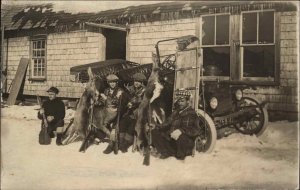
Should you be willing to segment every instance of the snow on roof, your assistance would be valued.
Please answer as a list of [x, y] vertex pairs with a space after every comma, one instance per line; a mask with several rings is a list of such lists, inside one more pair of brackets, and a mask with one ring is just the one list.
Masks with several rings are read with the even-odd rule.
[[96, 13], [78, 13], [74, 14], [63, 11], [56, 12], [53, 8], [53, 4], [28, 5], [24, 6], [9, 6], [5, 5], [1, 13], [1, 20], [6, 30], [32, 29], [33, 28], [60, 27], [66, 25], [74, 25], [88, 22], [118, 24], [124, 25], [127, 23], [135, 23], [160, 20], [169, 20], [185, 18], [192, 18], [205, 13], [220, 13], [225, 12], [236, 13], [245, 10], [261, 10], [266, 9], [289, 10], [296, 10], [296, 6], [292, 3], [288, 2], [281, 2], [237, 1], [201, 1], [199, 2], [168, 2], [135, 6], [117, 9], [103, 11]]

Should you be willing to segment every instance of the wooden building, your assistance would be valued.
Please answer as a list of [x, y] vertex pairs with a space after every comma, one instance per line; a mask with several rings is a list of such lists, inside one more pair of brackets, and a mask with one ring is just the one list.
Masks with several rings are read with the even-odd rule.
[[[118, 58], [125, 59], [142, 64], [151, 62], [151, 53], [155, 51], [155, 44], [158, 40], [188, 35], [195, 35], [201, 40], [199, 45], [203, 53], [204, 74], [211, 80], [230, 80], [240, 83], [256, 85], [256, 90], [246, 90], [250, 94], [255, 94], [258, 99], [267, 101], [270, 116], [277, 119], [292, 119], [297, 118], [298, 110], [299, 32], [298, 20], [299, 12], [299, 6], [292, 2], [261, 2], [245, 1], [221, 2], [206, 1], [202, 2], [172, 2], [149, 5], [134, 6], [120, 9], [103, 11], [98, 13], [72, 14], [61, 12], [54, 12], [51, 5], [16, 7], [7, 7], [1, 18], [4, 37], [2, 45], [2, 66], [7, 77], [7, 81], [3, 88], [3, 92], [9, 93], [11, 84], [17, 69], [21, 57], [29, 58], [30, 62], [23, 90], [24, 95], [45, 94], [45, 90], [50, 86], [56, 86], [61, 89], [60, 96], [67, 98], [78, 98], [83, 90], [82, 84], [74, 83], [69, 68], [74, 66], [109, 59]], [[176, 45], [170, 43], [162, 47], [163, 54], [175, 53]], [[215, 74], [209, 72], [212, 68]]]

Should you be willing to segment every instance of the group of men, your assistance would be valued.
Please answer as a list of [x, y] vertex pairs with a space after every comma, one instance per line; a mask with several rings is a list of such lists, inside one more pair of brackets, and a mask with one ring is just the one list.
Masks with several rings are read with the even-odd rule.
[[[196, 112], [189, 105], [190, 94], [188, 90], [182, 90], [175, 91], [175, 102], [176, 108], [168, 119], [164, 123], [152, 125], [152, 146], [155, 147], [160, 158], [164, 159], [174, 155], [178, 159], [183, 160], [187, 156], [191, 155], [194, 147], [195, 138], [199, 135], [200, 131], [198, 118]], [[133, 144], [135, 132], [135, 125], [137, 118], [137, 109], [143, 98], [145, 90], [146, 77], [142, 73], [138, 73], [133, 76], [133, 85], [126, 88], [130, 97], [127, 106], [127, 110], [120, 120], [119, 125], [119, 134], [118, 136], [119, 148], [123, 153], [127, 151], [129, 147]], [[106, 77], [108, 87], [104, 92], [99, 95], [99, 102], [105, 106], [105, 113], [99, 126], [104, 126], [99, 129], [111, 140], [108, 146], [103, 152], [104, 154], [108, 154], [113, 151], [114, 143], [116, 142], [115, 130], [107, 127], [116, 118], [119, 113], [120, 103], [124, 90], [118, 86], [119, 79], [116, 75], [111, 74]], [[52, 139], [54, 137], [56, 132], [56, 145], [62, 145], [62, 136], [58, 129], [64, 126], [65, 107], [62, 101], [56, 98], [59, 91], [56, 87], [52, 87], [48, 91], [49, 97], [48, 101], [44, 102], [43, 107], [38, 114], [38, 118], [42, 119], [41, 114], [45, 113], [48, 124], [48, 133]]]

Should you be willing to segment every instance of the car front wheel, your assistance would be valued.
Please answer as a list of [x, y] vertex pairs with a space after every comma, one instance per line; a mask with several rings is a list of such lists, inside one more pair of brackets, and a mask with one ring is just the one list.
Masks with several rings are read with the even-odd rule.
[[196, 139], [196, 150], [199, 152], [203, 152], [208, 153], [212, 152], [216, 143], [217, 136], [215, 124], [214, 123], [210, 116], [205, 112], [203, 110], [197, 109], [196, 112], [199, 118], [199, 126], [201, 129], [200, 137], [199, 135]]
[[241, 101], [242, 101], [242, 104], [240, 105], [240, 109], [244, 109], [251, 106], [257, 107], [255, 108], [251, 108], [251, 109], [247, 115], [246, 119], [236, 124], [236, 129], [240, 132], [244, 134], [260, 136], [265, 130], [267, 128], [268, 122], [268, 114], [266, 109], [265, 106], [261, 105], [258, 100], [252, 97], [243, 97]]

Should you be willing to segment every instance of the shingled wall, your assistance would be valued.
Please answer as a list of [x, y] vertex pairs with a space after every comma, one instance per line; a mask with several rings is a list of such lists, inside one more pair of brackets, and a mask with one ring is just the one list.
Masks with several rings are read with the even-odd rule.
[[[104, 36], [100, 33], [95, 33], [84, 31], [78, 31], [74, 32], [49, 34], [47, 37], [47, 80], [42, 82], [28, 80], [29, 78], [29, 70], [27, 70], [27, 75], [25, 81], [24, 94], [29, 95], [34, 95], [38, 94], [42, 95], [46, 95], [46, 90], [51, 86], [57, 86], [60, 90], [59, 96], [64, 97], [80, 97], [84, 89], [82, 84], [71, 82], [70, 75], [70, 67], [83, 64], [104, 60], [105, 58], [105, 40]], [[20, 37], [16, 38], [12, 38], [5, 40], [4, 47], [7, 47], [7, 40], [8, 42], [8, 49], [4, 48], [5, 50], [4, 55], [8, 57], [7, 64], [8, 64], [7, 89], [9, 93], [9, 88], [17, 70], [19, 62], [22, 57], [29, 58], [30, 48], [30, 44], [29, 37]]]
[[[128, 42], [128, 47], [127, 51], [129, 50], [128, 54], [127, 59], [131, 61], [144, 64], [145, 63], [152, 63], [152, 52], [155, 53], [155, 45], [159, 40], [163, 40], [168, 38], [179, 37], [185, 35], [196, 35], [195, 25], [196, 19], [180, 19], [182, 20], [177, 20], [150, 22], [134, 24], [130, 25], [130, 30]], [[176, 44], [171, 42], [167, 43], [164, 43], [164, 45], [160, 46], [160, 51], [162, 55], [174, 53], [176, 49]]]
[[[45, 90], [50, 86], [58, 86], [61, 90], [60, 96], [67, 97], [79, 97], [84, 88], [80, 85], [70, 81], [69, 68], [73, 66], [96, 61], [100, 61], [105, 59], [105, 38], [99, 33], [93, 33], [85, 31], [51, 34], [48, 36], [47, 57], [47, 68], [48, 76], [47, 81], [43, 82], [30, 82], [28, 79], [29, 76], [27, 72], [24, 94], [45, 94]], [[293, 120], [297, 118], [298, 114], [298, 93], [299, 91], [298, 84], [299, 59], [298, 54], [299, 34], [297, 22], [297, 11], [291, 12], [282, 12], [280, 18], [280, 75], [279, 86], [258, 87], [256, 90], [246, 90], [247, 94], [255, 95], [258, 99], [268, 101], [268, 108], [271, 119], [288, 119]], [[158, 40], [186, 35], [197, 35], [197, 18], [186, 19], [150, 22], [131, 24], [127, 42], [127, 60], [139, 63], [148, 63], [152, 62], [151, 53], [155, 51], [155, 45]], [[4, 56], [8, 53], [8, 82], [7, 87], [9, 87], [16, 71], [21, 57], [29, 57], [29, 37], [9, 38], [8, 52], [4, 52]], [[176, 46], [173, 42], [166, 45], [161, 46], [162, 54], [174, 53]]]
[[[290, 12], [282, 12], [280, 18], [280, 82], [279, 86], [258, 87], [256, 90], [246, 90], [245, 94], [256, 96], [259, 100], [268, 102], [268, 109], [271, 120], [276, 120], [285, 119], [294, 120], [298, 118], [298, 83], [299, 59], [298, 54], [299, 34], [297, 30], [297, 12], [294, 11]], [[126, 58], [132, 61], [140, 63], [148, 63], [152, 62], [151, 57], [151, 52], [155, 52], [155, 45], [158, 40], [186, 35], [196, 35], [197, 18], [192, 19], [188, 19], [154, 22], [149, 22], [129, 25], [131, 29], [128, 42], [129, 47], [127, 47], [129, 51]], [[162, 46], [162, 53], [165, 54], [174, 52], [176, 46], [174, 43], [168, 45]]]
[[271, 119], [278, 120], [284, 119], [293, 120], [297, 120], [299, 111], [298, 108], [299, 99], [298, 95], [299, 91], [299, 56], [298, 58], [299, 52], [299, 32], [297, 23], [298, 21], [297, 17], [297, 12], [281, 12], [280, 29], [280, 86], [259, 88], [256, 91], [250, 90], [247, 93], [255, 95], [258, 99], [267, 101], [269, 114]]

